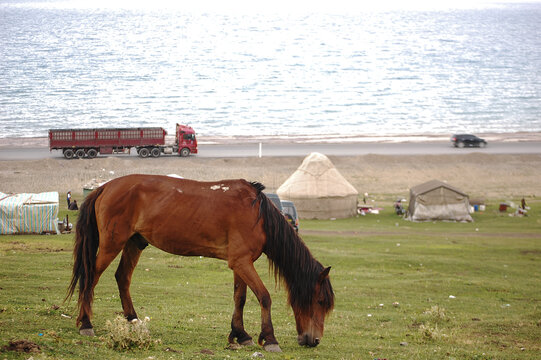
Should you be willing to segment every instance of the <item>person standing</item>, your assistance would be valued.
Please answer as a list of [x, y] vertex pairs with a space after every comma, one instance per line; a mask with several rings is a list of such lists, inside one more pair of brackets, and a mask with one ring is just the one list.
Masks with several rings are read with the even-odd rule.
[[71, 202], [71, 191], [68, 191], [67, 194], [67, 203], [68, 209], [69, 209]]

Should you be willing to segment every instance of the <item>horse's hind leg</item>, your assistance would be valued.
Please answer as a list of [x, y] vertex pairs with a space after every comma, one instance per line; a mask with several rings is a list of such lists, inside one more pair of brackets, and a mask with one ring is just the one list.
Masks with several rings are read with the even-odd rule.
[[128, 321], [138, 318], [134, 308], [129, 290], [134, 269], [137, 264], [143, 249], [147, 244], [144, 240], [134, 237], [132, 237], [126, 244], [123, 250], [120, 262], [115, 275], [118, 287], [124, 315]]
[[[93, 284], [91, 289], [92, 293], [99, 280], [100, 277], [105, 270], [116, 257], [122, 248], [122, 244], [113, 244], [111, 241], [107, 242], [101, 236], [100, 241], [100, 248], [96, 258], [94, 278]], [[94, 336], [93, 326], [90, 320], [92, 313], [92, 304], [87, 302], [82, 302], [80, 308], [80, 313], [77, 321], [81, 323], [79, 330], [81, 335]]]
[[234, 297], [235, 307], [231, 323], [231, 331], [228, 340], [230, 344], [234, 344], [236, 338], [239, 345], [247, 346], [255, 345], [252, 339], [246, 332], [244, 328], [243, 319], [243, 311], [246, 300], [246, 295], [247, 285], [235, 271], [234, 273]]

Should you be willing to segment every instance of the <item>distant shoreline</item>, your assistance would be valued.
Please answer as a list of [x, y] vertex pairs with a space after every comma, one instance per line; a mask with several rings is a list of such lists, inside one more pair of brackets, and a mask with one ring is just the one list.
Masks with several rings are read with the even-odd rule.
[[[309, 135], [305, 136], [297, 135], [292, 136], [286, 135], [252, 136], [198, 136], [198, 144], [209, 144], [262, 143], [390, 143], [413, 142], [421, 143], [424, 142], [447, 142], [450, 138], [451, 134], [443, 134], [439, 135], [433, 134], [384, 135], [351, 135], [347, 136], [334, 134], [336, 135]], [[503, 142], [541, 141], [541, 132], [517, 132], [513, 133], [475, 133], [490, 142], [496, 141]], [[35, 148], [48, 147], [48, 137], [6, 137], [0, 139], [0, 148], [6, 147], [15, 148]], [[172, 142], [172, 135], [168, 135], [168, 142]]]

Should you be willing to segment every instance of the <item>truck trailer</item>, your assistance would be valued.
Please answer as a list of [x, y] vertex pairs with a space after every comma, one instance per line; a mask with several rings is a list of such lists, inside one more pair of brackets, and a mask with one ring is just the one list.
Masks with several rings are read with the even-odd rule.
[[197, 153], [197, 140], [193, 128], [185, 125], [176, 124], [174, 144], [166, 145], [166, 130], [160, 127], [118, 128], [78, 129], [49, 129], [49, 150], [61, 150], [65, 159], [80, 158], [93, 158], [100, 154], [129, 153], [134, 147], [140, 157], [145, 158], [150, 156], [156, 158], [164, 154], [178, 154], [183, 157]]

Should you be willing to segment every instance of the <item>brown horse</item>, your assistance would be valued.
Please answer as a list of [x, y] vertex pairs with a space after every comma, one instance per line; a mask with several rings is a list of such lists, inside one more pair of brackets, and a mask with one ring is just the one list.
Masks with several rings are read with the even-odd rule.
[[317, 346], [323, 334], [325, 317], [334, 307], [334, 295], [328, 275], [330, 267], [324, 268], [313, 256], [293, 228], [262, 191], [263, 185], [242, 180], [227, 180], [216, 182], [200, 182], [163, 176], [141, 175], [130, 175], [112, 180], [89, 194], [81, 207], [76, 229], [73, 274], [67, 298], [71, 298], [78, 283], [79, 287], [78, 304], [80, 311], [77, 321], [82, 335], [94, 335], [91, 322], [94, 289], [103, 272], [122, 250], [122, 256], [115, 275], [125, 317], [130, 321], [137, 318], [129, 290], [132, 274], [143, 249], [149, 244], [169, 253], [188, 256], [202, 256], [226, 260], [234, 273], [234, 308], [228, 340], [230, 344], [253, 345], [252, 339], [244, 329], [243, 316], [247, 286], [253, 291], [261, 307], [261, 331], [258, 342], [268, 351], [281, 351], [275, 336], [271, 319], [271, 298], [253, 265], [263, 252], [267, 255], [276, 280], [281, 279], [285, 282], [289, 301], [295, 316], [299, 345]]

